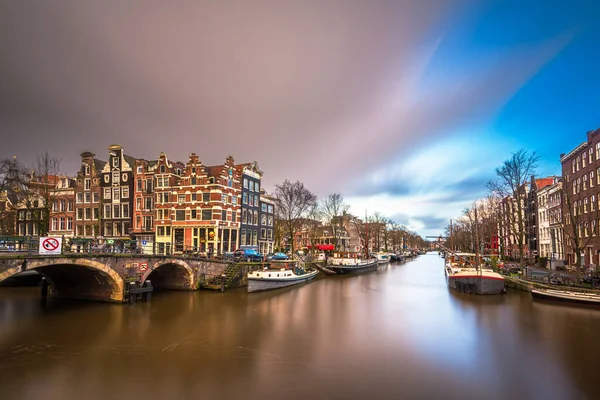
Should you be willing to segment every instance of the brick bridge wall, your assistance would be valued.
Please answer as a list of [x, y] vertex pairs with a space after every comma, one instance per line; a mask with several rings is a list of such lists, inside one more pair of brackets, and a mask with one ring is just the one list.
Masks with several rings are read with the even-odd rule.
[[181, 290], [196, 290], [204, 277], [222, 274], [228, 264], [223, 262], [199, 259], [156, 256], [103, 255], [77, 255], [64, 256], [32, 256], [0, 257], [0, 282], [18, 273], [29, 270], [36, 270], [49, 281], [51, 295], [57, 297], [81, 298], [107, 301], [124, 302], [124, 287], [131, 281], [143, 282], [150, 278], [154, 287]]

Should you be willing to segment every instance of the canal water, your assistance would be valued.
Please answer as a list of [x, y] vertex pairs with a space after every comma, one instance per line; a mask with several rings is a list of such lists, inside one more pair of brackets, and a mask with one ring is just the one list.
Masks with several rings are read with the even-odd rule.
[[155, 295], [150, 303], [125, 306], [100, 303], [64, 301], [41, 305], [37, 288], [0, 287], [0, 399], [117, 399], [126, 398], [163, 399], [409, 399], [413, 398], [522, 399], [575, 399], [598, 398], [600, 391], [600, 310], [535, 301], [526, 292], [510, 291], [505, 295], [484, 297], [455, 293], [446, 288], [442, 259], [432, 252], [405, 263], [392, 264], [377, 271], [354, 276], [323, 277], [303, 286], [268, 292], [247, 294], [243, 288], [226, 292], [165, 292]]

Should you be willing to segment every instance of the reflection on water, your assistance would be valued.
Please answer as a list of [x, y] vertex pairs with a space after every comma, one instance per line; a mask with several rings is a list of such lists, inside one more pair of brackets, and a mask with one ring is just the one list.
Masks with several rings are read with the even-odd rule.
[[226, 292], [165, 292], [153, 296], [152, 302], [129, 306], [80, 302], [57, 302], [43, 307], [36, 288], [0, 287], [0, 394], [6, 399], [45, 399], [166, 398], [235, 398], [250, 397], [331, 399], [340, 398], [520, 398], [569, 399], [594, 397], [599, 355], [597, 334], [600, 330], [600, 310], [534, 302], [528, 293], [511, 291], [506, 295], [482, 297], [450, 292], [445, 285], [441, 259], [433, 253], [406, 263], [393, 265], [362, 275], [321, 278], [304, 286], [248, 295], [243, 289]]

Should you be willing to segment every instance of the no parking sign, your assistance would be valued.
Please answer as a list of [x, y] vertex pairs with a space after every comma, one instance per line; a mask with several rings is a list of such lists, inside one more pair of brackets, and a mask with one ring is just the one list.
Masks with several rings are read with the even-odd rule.
[[39, 244], [39, 254], [52, 255], [61, 254], [62, 238], [45, 237], [41, 237]]

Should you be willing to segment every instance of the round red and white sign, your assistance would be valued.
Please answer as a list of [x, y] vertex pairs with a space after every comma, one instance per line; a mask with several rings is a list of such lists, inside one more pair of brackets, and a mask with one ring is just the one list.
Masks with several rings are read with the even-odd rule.
[[45, 238], [42, 243], [42, 247], [48, 251], [55, 251], [60, 246], [60, 242], [57, 239], [53, 238]]

